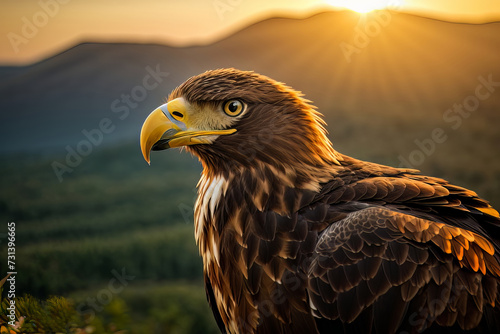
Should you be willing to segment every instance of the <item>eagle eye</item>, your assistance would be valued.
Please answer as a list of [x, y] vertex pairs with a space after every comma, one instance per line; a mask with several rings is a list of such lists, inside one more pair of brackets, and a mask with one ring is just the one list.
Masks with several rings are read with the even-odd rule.
[[223, 108], [224, 112], [228, 115], [232, 117], [239, 116], [237, 115], [241, 114], [244, 109], [244, 103], [239, 100], [229, 100], [224, 103]]

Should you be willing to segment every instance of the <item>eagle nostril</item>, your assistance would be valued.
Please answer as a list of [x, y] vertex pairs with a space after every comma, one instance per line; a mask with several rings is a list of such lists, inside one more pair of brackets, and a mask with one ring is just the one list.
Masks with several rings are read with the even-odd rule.
[[177, 111], [173, 111], [172, 114], [174, 116], [179, 118], [183, 118], [184, 116], [183, 114]]

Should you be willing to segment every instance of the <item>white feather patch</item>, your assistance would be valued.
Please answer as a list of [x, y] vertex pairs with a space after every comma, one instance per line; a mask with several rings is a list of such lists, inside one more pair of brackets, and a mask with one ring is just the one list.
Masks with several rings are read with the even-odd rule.
[[224, 178], [220, 176], [216, 176], [208, 185], [204, 181], [203, 185], [205, 189], [201, 189], [200, 196], [204, 196], [201, 202], [201, 209], [204, 210], [203, 213], [204, 218], [208, 220], [214, 216], [215, 210], [218, 204], [222, 194], [226, 192], [227, 188], [227, 182]]
[[228, 186], [227, 180], [221, 176], [217, 176], [212, 179], [208, 179], [203, 175], [199, 183], [199, 194], [195, 206], [195, 236], [198, 244], [202, 240], [206, 241], [204, 245], [199, 244], [201, 250], [205, 252], [204, 256], [207, 263], [214, 262], [213, 257], [218, 264], [220, 263], [220, 254], [218, 244], [213, 238], [213, 234], [209, 234], [209, 236], [204, 236], [205, 231], [210, 230], [216, 230], [216, 225], [214, 218], [215, 212], [222, 196], [226, 193]]

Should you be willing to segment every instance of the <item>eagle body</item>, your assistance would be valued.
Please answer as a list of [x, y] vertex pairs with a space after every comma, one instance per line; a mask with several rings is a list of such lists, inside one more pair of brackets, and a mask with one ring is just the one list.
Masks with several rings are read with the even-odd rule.
[[222, 333], [444, 333], [469, 332], [492, 333], [500, 330], [500, 221], [498, 212], [472, 191], [452, 184], [442, 179], [420, 175], [416, 170], [395, 168], [358, 160], [336, 152], [327, 137], [323, 122], [313, 106], [296, 91], [267, 77], [255, 73], [230, 69], [207, 71], [189, 79], [171, 93], [166, 104], [153, 111], [144, 124], [141, 135], [141, 147], [148, 163], [150, 151], [182, 146], [197, 156], [203, 165], [195, 209], [195, 237], [202, 257], [207, 298]]

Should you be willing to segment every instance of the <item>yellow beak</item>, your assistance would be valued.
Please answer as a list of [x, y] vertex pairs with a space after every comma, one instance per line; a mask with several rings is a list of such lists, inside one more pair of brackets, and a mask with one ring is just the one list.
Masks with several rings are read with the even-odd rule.
[[231, 134], [237, 131], [236, 129], [201, 131], [186, 130], [189, 128], [189, 117], [186, 104], [183, 98], [177, 98], [155, 109], [146, 119], [142, 127], [140, 137], [140, 146], [145, 160], [150, 164], [150, 150], [162, 150], [170, 148], [199, 144], [208, 144], [213, 142], [215, 136]]

